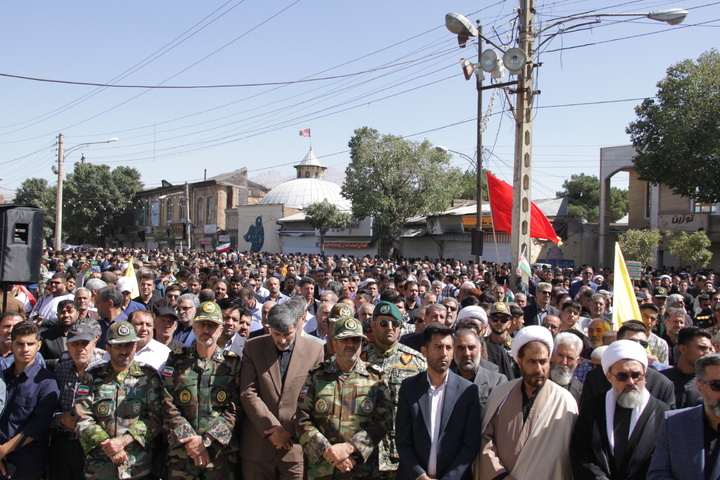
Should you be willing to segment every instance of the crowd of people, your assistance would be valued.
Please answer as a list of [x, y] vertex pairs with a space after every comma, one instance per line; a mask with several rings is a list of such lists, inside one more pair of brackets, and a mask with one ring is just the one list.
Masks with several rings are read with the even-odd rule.
[[512, 266], [447, 260], [334, 257], [227, 252], [77, 248], [43, 253], [39, 284], [10, 286], [2, 299], [0, 334], [0, 479], [160, 478], [331, 479], [483, 480], [518, 479], [720, 479], [720, 350], [718, 332], [720, 290], [714, 272], [685, 269], [648, 270], [634, 283], [640, 318], [613, 324], [613, 271], [538, 265], [529, 279]]

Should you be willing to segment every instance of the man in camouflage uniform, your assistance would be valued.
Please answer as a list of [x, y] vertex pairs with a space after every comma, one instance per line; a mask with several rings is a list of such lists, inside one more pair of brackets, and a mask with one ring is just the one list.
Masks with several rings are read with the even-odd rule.
[[337, 320], [333, 329], [333, 341], [336, 359], [319, 364], [311, 370], [299, 395], [297, 415], [297, 434], [302, 448], [308, 459], [308, 478], [327, 480], [348, 480], [356, 478], [378, 478], [377, 445], [387, 433], [392, 423], [392, 406], [388, 387], [379, 368], [371, 364], [366, 364], [359, 359], [364, 337], [361, 322], [351, 317], [344, 317]]
[[240, 359], [235, 353], [227, 352], [217, 346], [217, 339], [222, 331], [223, 318], [220, 307], [215, 302], [205, 302], [198, 307], [193, 326], [196, 341], [193, 347], [184, 347], [171, 352], [162, 373], [165, 390], [163, 410], [169, 442], [168, 465], [168, 477], [174, 479], [182, 478], [203, 479], [226, 479], [234, 476], [238, 444], [232, 433], [238, 415]]
[[86, 456], [85, 477], [95, 479], [138, 479], [150, 475], [152, 441], [162, 428], [162, 385], [158, 374], [154, 368], [135, 362], [133, 358], [138, 337], [132, 325], [124, 321], [113, 322], [108, 331], [106, 348], [111, 358], [108, 362], [91, 368], [85, 373], [77, 389], [76, 398], [77, 423], [75, 430]]
[[379, 367], [384, 371], [384, 377], [388, 383], [393, 407], [391, 427], [388, 434], [382, 441], [379, 447], [379, 468], [382, 479], [395, 479], [399, 458], [395, 443], [395, 424], [400, 386], [404, 379], [426, 370], [426, 361], [422, 354], [409, 347], [399, 343], [400, 332], [403, 324], [403, 318], [397, 306], [387, 301], [381, 301], [374, 307], [371, 327], [376, 341], [368, 345], [362, 350], [361, 359]]

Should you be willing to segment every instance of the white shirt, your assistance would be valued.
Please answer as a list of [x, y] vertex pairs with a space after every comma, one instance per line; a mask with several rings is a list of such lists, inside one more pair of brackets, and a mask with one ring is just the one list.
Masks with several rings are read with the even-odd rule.
[[74, 294], [68, 292], [59, 296], [47, 296], [43, 297], [37, 301], [35, 306], [32, 312], [36, 312], [38, 316], [44, 320], [57, 320], [57, 305], [63, 300], [74, 300]]
[[442, 384], [437, 388], [433, 387], [429, 374], [426, 373], [428, 382], [430, 386], [428, 392], [431, 399], [431, 416], [430, 420], [431, 432], [431, 445], [428, 463], [428, 468], [427, 472], [428, 476], [435, 476], [437, 472], [437, 450], [439, 442], [441, 419], [444, 399], [444, 395], [449, 377], [449, 373], [447, 371], [445, 378]]
[[164, 367], [170, 352], [170, 348], [155, 340], [151, 339], [147, 345], [135, 353], [134, 359], [139, 362], [151, 366], [160, 372]]

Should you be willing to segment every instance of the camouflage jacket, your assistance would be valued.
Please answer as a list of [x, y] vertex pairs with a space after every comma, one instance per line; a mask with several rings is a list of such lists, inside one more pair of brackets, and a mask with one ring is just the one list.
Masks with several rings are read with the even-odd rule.
[[[389, 390], [379, 367], [358, 361], [351, 372], [342, 372], [334, 360], [316, 365], [309, 373], [298, 399], [297, 422], [297, 435], [304, 452], [309, 459], [308, 478], [316, 478], [331, 475], [337, 480], [354, 478], [377, 473], [377, 451], [375, 447], [387, 433], [392, 422], [392, 407]], [[331, 445], [350, 441], [355, 447], [357, 464], [351, 472], [342, 473], [332, 467], [322, 456]]]
[[399, 463], [399, 455], [396, 448], [395, 439], [395, 420], [397, 412], [398, 399], [401, 383], [404, 379], [426, 370], [426, 360], [420, 353], [413, 349], [398, 342], [387, 351], [383, 351], [373, 343], [366, 346], [361, 353], [361, 359], [379, 367], [384, 371], [384, 376], [389, 386], [392, 405], [392, 421], [388, 435], [382, 441], [379, 446], [379, 471], [392, 471], [397, 470]]
[[125, 448], [129, 461], [127, 465], [117, 465], [118, 478], [132, 478], [150, 474], [151, 448], [153, 440], [162, 428], [162, 385], [157, 372], [151, 367], [133, 361], [128, 370], [116, 374], [110, 362], [103, 363], [90, 369], [84, 374], [76, 393], [76, 411], [78, 418], [75, 430], [89, 463], [111, 464], [110, 460], [99, 446], [105, 440], [129, 434], [135, 440]]
[[195, 348], [184, 347], [171, 352], [162, 373], [164, 388], [163, 414], [168, 432], [168, 438], [171, 449], [181, 446], [179, 440], [198, 435], [207, 435], [211, 437], [217, 454], [225, 449], [232, 451], [237, 450], [237, 442], [232, 434], [238, 413], [239, 403], [240, 357], [233, 353], [226, 352], [217, 346], [210, 358], [202, 359], [198, 357]]

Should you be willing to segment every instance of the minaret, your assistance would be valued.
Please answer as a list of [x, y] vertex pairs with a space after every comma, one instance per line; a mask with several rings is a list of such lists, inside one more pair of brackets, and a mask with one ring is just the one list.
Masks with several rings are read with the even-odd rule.
[[300, 164], [293, 167], [297, 169], [297, 178], [311, 178], [324, 179], [324, 173], [327, 167], [320, 164], [312, 149], [311, 148]]

